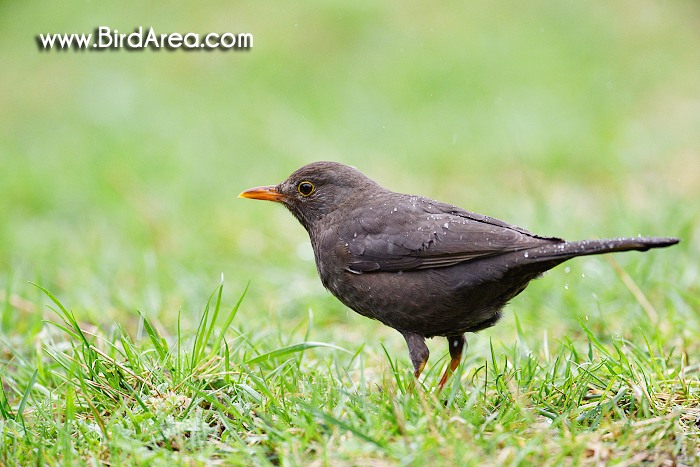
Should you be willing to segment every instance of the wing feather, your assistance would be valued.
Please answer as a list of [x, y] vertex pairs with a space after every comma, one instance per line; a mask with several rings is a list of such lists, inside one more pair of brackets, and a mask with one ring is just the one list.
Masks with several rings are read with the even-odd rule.
[[373, 207], [372, 211], [358, 210], [344, 224], [344, 230], [340, 232], [341, 239], [346, 242], [349, 253], [348, 270], [358, 273], [377, 271], [395, 271], [445, 267], [485, 257], [542, 246], [547, 243], [562, 242], [559, 238], [537, 236], [523, 229], [492, 218], [465, 211], [459, 208], [424, 198], [405, 195], [404, 202], [396, 202], [395, 196], [379, 208]]

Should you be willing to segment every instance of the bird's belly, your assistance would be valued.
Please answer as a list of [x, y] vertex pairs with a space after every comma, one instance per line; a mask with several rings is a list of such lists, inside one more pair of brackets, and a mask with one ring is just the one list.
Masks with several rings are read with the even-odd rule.
[[458, 266], [444, 268], [396, 272], [378, 272], [355, 274], [345, 271], [334, 275], [325, 285], [341, 302], [362, 315], [376, 319], [395, 329], [412, 332], [428, 337], [457, 335], [465, 332], [481, 330], [494, 324], [500, 316], [500, 310], [507, 301], [522, 290], [526, 283], [511, 290], [494, 288], [494, 283], [471, 283], [468, 274], [462, 274]]

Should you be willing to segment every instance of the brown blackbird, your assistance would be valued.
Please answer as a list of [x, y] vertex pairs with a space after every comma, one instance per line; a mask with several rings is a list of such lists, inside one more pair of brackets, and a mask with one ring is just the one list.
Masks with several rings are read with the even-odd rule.
[[573, 257], [629, 250], [645, 251], [651, 248], [670, 246], [679, 242], [676, 238], [623, 238], [569, 242], [559, 238], [541, 236], [505, 222], [420, 196], [396, 193], [382, 187], [354, 168], [335, 162], [315, 162], [300, 168], [278, 185], [252, 188], [241, 193], [239, 197], [280, 202], [295, 216], [309, 233], [317, 267], [323, 285], [344, 304], [362, 315], [376, 319], [400, 332], [405, 337], [417, 379], [428, 361], [429, 351], [423, 339], [438, 336], [447, 337], [451, 361], [439, 384], [440, 389], [460, 362], [467, 332], [476, 332], [494, 325], [500, 319], [502, 307], [545, 271]]

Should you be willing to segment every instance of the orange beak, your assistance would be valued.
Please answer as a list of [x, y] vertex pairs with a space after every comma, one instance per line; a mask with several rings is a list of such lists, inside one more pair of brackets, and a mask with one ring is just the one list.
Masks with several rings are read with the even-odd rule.
[[261, 200], [265, 200], [279, 202], [283, 201], [285, 198], [285, 196], [278, 192], [275, 186], [262, 186], [258, 187], [254, 187], [244, 191], [237, 196], [240, 198], [254, 199]]

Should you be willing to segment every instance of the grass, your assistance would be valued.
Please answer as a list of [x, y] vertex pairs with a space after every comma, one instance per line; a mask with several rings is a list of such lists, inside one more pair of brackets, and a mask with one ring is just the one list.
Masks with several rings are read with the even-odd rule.
[[[6, 66], [0, 76], [0, 465], [211, 465], [478, 465], [694, 465], [700, 461], [700, 267], [700, 132], [700, 60], [697, 54], [696, 2], [599, 4], [537, 1], [511, 5], [461, 4], [427, 10], [421, 3], [344, 5], [318, 1], [292, 7], [264, 2], [241, 4], [207, 1], [195, 11], [156, 5], [65, 5], [54, 11], [28, 1], [4, 5], [0, 21], [0, 59]], [[405, 345], [399, 333], [352, 313], [324, 291], [317, 278], [306, 234], [288, 213], [274, 205], [236, 200], [237, 193], [250, 186], [277, 182], [305, 162], [327, 158], [351, 164], [392, 189], [430, 196], [521, 225], [538, 233], [574, 239], [639, 235], [680, 236], [682, 244], [663, 250], [574, 260], [552, 271], [511, 302], [498, 326], [468, 337], [470, 350], [441, 395], [434, 391], [448, 358], [444, 339], [430, 339], [431, 360], [415, 386]], [[246, 53], [38, 53], [33, 36], [41, 32], [88, 32], [102, 23], [123, 31], [148, 22], [159, 32], [226, 31], [255, 33], [255, 48]]]
[[[423, 381], [413, 388], [411, 371], [387, 355], [387, 368], [379, 379], [367, 369], [362, 345], [350, 350], [326, 343], [305, 341], [284, 347], [271, 346], [269, 340], [245, 333], [234, 325], [243, 297], [229, 310], [222, 309], [223, 283], [209, 298], [195, 332], [163, 337], [154, 324], [141, 316], [142, 338], [134, 339], [118, 324], [109, 333], [99, 329], [86, 330], [56, 297], [44, 289], [55, 317], [47, 321], [40, 344], [26, 362], [18, 353], [5, 367], [0, 412], [2, 418], [4, 462], [62, 464], [93, 459], [114, 464], [220, 463], [225, 464], [300, 464], [312, 461], [337, 464], [428, 463], [435, 459], [475, 464], [484, 459], [511, 464], [543, 462], [547, 465], [608, 462], [661, 464], [671, 459], [687, 465], [698, 461], [699, 365], [689, 365], [687, 349], [675, 349], [661, 332], [652, 332], [636, 342], [617, 336], [604, 341], [583, 321], [578, 324], [582, 338], [539, 342], [527, 335], [517, 320], [518, 339], [510, 344], [493, 345], [481, 358], [471, 353], [440, 396], [434, 390], [439, 375], [434, 364]], [[542, 344], [545, 350], [535, 353], [527, 347]], [[302, 338], [314, 333], [310, 320]], [[220, 313], [224, 319], [222, 327], [215, 326]]]

